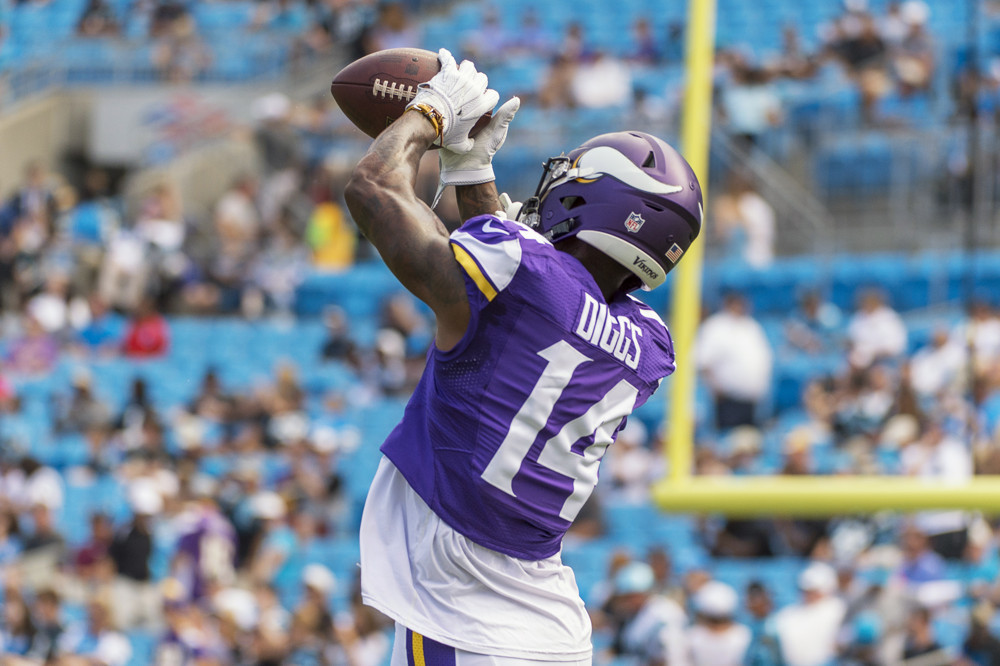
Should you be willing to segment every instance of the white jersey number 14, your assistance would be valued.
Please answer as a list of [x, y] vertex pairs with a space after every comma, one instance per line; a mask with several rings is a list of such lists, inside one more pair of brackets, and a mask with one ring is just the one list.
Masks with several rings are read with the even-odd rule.
[[[613, 433], [622, 420], [632, 412], [639, 391], [626, 380], [621, 380], [600, 400], [592, 405], [585, 413], [563, 425], [555, 435], [545, 442], [536, 462], [541, 465], [573, 479], [573, 491], [563, 504], [559, 515], [564, 520], [573, 521], [597, 483], [599, 463], [608, 445], [612, 443]], [[481, 477], [495, 487], [514, 497], [513, 481], [538, 434], [547, 423], [555, 406], [579, 366], [592, 360], [563, 339], [537, 353], [548, 362], [531, 392], [515, 416], [506, 435]], [[573, 444], [590, 435], [594, 435], [594, 443], [586, 448], [581, 455], [572, 451]]]

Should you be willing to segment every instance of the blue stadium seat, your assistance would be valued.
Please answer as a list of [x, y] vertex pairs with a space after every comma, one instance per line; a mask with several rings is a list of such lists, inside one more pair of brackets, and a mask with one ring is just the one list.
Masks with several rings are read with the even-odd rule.
[[210, 69], [213, 77], [223, 81], [238, 82], [251, 79], [255, 73], [251, 60], [243, 48], [239, 44], [215, 43], [213, 47], [213, 57]]
[[211, 35], [215, 33], [237, 33], [249, 26], [254, 14], [254, 4], [249, 2], [228, 2], [226, 3], [194, 3], [193, 8], [193, 15], [200, 30], [205, 33]]
[[12, 11], [10, 25], [12, 38], [24, 40], [37, 39], [43, 39], [48, 30], [48, 26], [52, 18], [52, 13], [50, 6], [30, 3], [16, 5]]
[[66, 71], [67, 80], [71, 83], [93, 83], [112, 80], [114, 76], [114, 70], [117, 63], [117, 50], [112, 42], [106, 39], [79, 39], [70, 41], [63, 44], [58, 54]]
[[128, 663], [129, 666], [143, 666], [153, 663], [155, 650], [158, 642], [158, 638], [155, 634], [148, 630], [133, 630], [126, 633], [132, 648], [132, 655], [131, 659]]
[[127, 14], [126, 20], [124, 24], [124, 33], [127, 38], [131, 40], [139, 40], [147, 38], [149, 34], [149, 15], [146, 13], [132, 12]]

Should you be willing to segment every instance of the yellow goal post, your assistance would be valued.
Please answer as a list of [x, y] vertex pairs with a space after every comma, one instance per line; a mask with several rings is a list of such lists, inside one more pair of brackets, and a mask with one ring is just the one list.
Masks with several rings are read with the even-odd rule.
[[[654, 502], [664, 511], [714, 513], [738, 516], [767, 515], [814, 516], [868, 513], [884, 510], [909, 511], [932, 509], [958, 509], [1000, 513], [1000, 476], [977, 476], [963, 484], [950, 484], [938, 481], [908, 477], [858, 476], [693, 476], [695, 370], [692, 349], [699, 319], [704, 240], [693, 244], [674, 276], [670, 320], [676, 354], [681, 361], [670, 382], [666, 455], [670, 472], [653, 489]], [[689, 0], [685, 58], [686, 82], [681, 131], [682, 152], [697, 175], [707, 199], [709, 145], [712, 105], [711, 101], [716, 1], [712, 0]]]

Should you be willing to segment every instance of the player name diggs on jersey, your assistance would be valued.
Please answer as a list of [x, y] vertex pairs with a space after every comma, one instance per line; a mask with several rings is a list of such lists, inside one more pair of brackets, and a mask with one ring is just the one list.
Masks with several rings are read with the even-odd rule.
[[618, 316], [610, 315], [608, 305], [599, 302], [589, 294], [584, 294], [584, 303], [575, 333], [589, 343], [609, 353], [632, 369], [637, 369], [641, 351], [638, 340], [643, 335], [642, 330], [624, 315]]

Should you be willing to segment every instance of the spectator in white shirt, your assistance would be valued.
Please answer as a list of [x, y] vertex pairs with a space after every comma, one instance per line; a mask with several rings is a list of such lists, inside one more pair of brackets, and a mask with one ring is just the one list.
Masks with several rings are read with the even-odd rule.
[[760, 324], [747, 313], [747, 305], [743, 297], [735, 293], [726, 296], [722, 310], [704, 320], [696, 342], [696, 363], [715, 398], [716, 424], [720, 431], [743, 425], [757, 425], [758, 404], [767, 397], [770, 391], [773, 359], [772, 349]]
[[599, 108], [622, 107], [632, 100], [632, 84], [631, 69], [623, 62], [607, 54], [597, 53], [592, 60], [579, 64], [570, 84], [570, 89], [576, 105], [583, 108]]
[[254, 198], [257, 191], [256, 179], [248, 174], [241, 174], [215, 205], [214, 218], [215, 229], [221, 249], [235, 256], [243, 256], [250, 253], [242, 247], [256, 243], [260, 228], [260, 220]]
[[966, 350], [950, 338], [947, 330], [939, 329], [933, 334], [930, 344], [918, 350], [911, 360], [910, 367], [911, 386], [921, 398], [932, 398], [954, 384], [959, 377], [966, 362]]
[[853, 367], [866, 368], [879, 359], [898, 357], [906, 351], [907, 333], [905, 325], [900, 316], [893, 309], [886, 305], [881, 294], [875, 290], [868, 290], [861, 295], [858, 311], [853, 315], [848, 325], [849, 359]]
[[717, 232], [724, 237], [730, 247], [738, 247], [743, 260], [753, 269], [765, 269], [773, 263], [776, 222], [774, 209], [751, 185], [747, 177], [739, 175], [734, 177], [728, 192], [720, 197], [716, 203], [715, 212]]
[[[955, 485], [962, 484], [969, 480], [973, 472], [973, 465], [970, 451], [959, 439], [946, 433], [940, 425], [931, 423], [922, 438], [906, 447], [901, 454], [901, 464], [904, 474], [938, 480]], [[959, 510], [921, 512], [914, 518], [914, 524], [928, 539], [932, 548], [942, 556], [951, 559], [962, 558], [967, 541], [967, 515]]]
[[835, 570], [825, 563], [815, 562], [808, 567], [799, 575], [798, 584], [802, 594], [802, 600], [779, 611], [775, 617], [775, 626], [783, 661], [788, 666], [823, 666], [834, 661], [836, 655], [836, 640], [846, 613], [846, 605], [835, 593], [837, 589], [837, 579]]
[[634, 418], [630, 418], [625, 426], [619, 433], [614, 446], [609, 449], [604, 462], [604, 477], [611, 480], [607, 492], [609, 499], [637, 504], [648, 501], [650, 484], [654, 477], [651, 472], [655, 467], [654, 453], [646, 446], [648, 439], [648, 431], [642, 422]]
[[751, 640], [751, 632], [745, 625], [735, 622], [733, 618], [738, 602], [737, 592], [727, 584], [711, 580], [700, 588], [693, 599], [693, 606], [697, 616], [696, 623], [688, 633], [688, 646], [690, 653], [692, 666], [739, 666], [744, 663], [744, 657]]
[[978, 375], [1000, 359], [1000, 317], [995, 314], [987, 303], [978, 300], [971, 305], [968, 318], [953, 331], [952, 338], [955, 344], [966, 350], [971, 350], [974, 369]]
[[743, 54], [734, 52], [729, 55], [732, 78], [728, 85], [722, 87], [719, 104], [724, 120], [730, 131], [742, 146], [750, 147], [757, 141], [758, 137], [769, 129], [780, 124], [783, 116], [782, 101], [769, 74], [766, 69], [749, 62]]
[[22, 500], [27, 507], [39, 504], [54, 512], [61, 511], [63, 504], [64, 494], [62, 476], [53, 468], [42, 464], [33, 458], [25, 458], [20, 464], [25, 476]]
[[59, 648], [62, 657], [59, 663], [71, 666], [81, 665], [92, 666], [125, 666], [133, 656], [130, 641], [122, 634], [111, 627], [111, 609], [104, 599], [94, 599], [89, 603], [87, 622], [73, 625], [60, 637]]
[[619, 655], [634, 658], [645, 664], [669, 664], [673, 666], [688, 666], [684, 631], [687, 620], [684, 611], [675, 600], [654, 594], [655, 577], [651, 567], [643, 562], [631, 562], [618, 571], [614, 580], [615, 594], [610, 603], [613, 615], [621, 621]]

